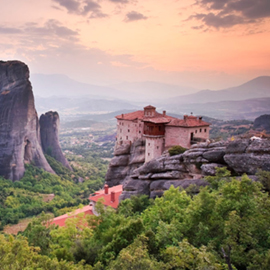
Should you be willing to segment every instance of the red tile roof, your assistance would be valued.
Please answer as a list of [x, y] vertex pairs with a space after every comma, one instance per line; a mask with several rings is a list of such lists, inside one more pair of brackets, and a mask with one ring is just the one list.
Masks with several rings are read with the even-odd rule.
[[[116, 209], [118, 207], [119, 201], [119, 197], [122, 193], [122, 185], [117, 185], [119, 186], [116, 186], [109, 188], [109, 190], [108, 194], [105, 194], [105, 190], [103, 189], [94, 193], [95, 195], [96, 196], [90, 195], [89, 198], [90, 202], [93, 201], [93, 202], [97, 202], [99, 198], [104, 198], [105, 201], [103, 202], [102, 203], [107, 206], [110, 206]], [[115, 194], [115, 199], [113, 202], [111, 199], [112, 197], [111, 193], [114, 192]]]
[[[161, 114], [157, 112], [155, 112], [155, 116], [144, 116], [144, 111], [141, 110], [133, 112], [116, 116], [117, 120], [127, 120], [131, 121], [139, 119], [145, 122], [150, 122], [156, 124], [161, 124], [161, 123], [165, 124], [169, 126], [190, 127], [210, 126], [210, 123], [201, 120], [195, 116], [191, 115], [190, 116], [184, 115], [184, 119], [180, 119], [166, 115]], [[146, 107], [151, 107], [150, 105]]]
[[196, 127], [209, 126], [210, 124], [210, 123], [203, 121], [194, 116], [184, 116], [184, 119], [180, 119], [174, 118], [171, 122], [166, 125], [171, 126], [188, 127]]
[[144, 111], [138, 110], [140, 111], [137, 111], [129, 113], [116, 116], [115, 118], [123, 120], [138, 120], [136, 119], [142, 120], [144, 117]]
[[84, 215], [93, 215], [92, 208], [92, 206], [88, 205], [80, 209], [78, 209], [73, 212], [59, 216], [53, 219], [50, 223], [51, 224], [59, 225], [61, 227], [65, 226], [65, 222], [67, 219], [77, 217], [79, 214], [84, 213]]

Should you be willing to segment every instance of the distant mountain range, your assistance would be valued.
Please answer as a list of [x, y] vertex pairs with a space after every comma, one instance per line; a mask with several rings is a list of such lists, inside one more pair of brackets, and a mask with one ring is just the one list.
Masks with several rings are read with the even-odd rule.
[[270, 114], [270, 98], [260, 98], [258, 99], [252, 99], [235, 101], [229, 100], [231, 101], [210, 102], [206, 103], [199, 103], [181, 104], [181, 105], [173, 103], [174, 104], [168, 104], [163, 107], [168, 109], [168, 111], [181, 114], [188, 114], [192, 112], [197, 115], [205, 115], [219, 119], [227, 120], [238, 119], [246, 119], [253, 120], [257, 117], [263, 114]]
[[90, 97], [85, 96], [71, 97], [62, 97], [54, 96], [45, 98], [37, 96], [35, 99], [36, 108], [39, 114], [52, 110], [57, 111], [63, 115], [87, 114], [88, 113], [106, 113], [119, 110], [123, 110], [127, 108], [134, 110], [138, 109], [138, 106], [127, 101], [116, 100], [100, 99], [94, 99]]
[[193, 94], [179, 96], [172, 98], [167, 99], [164, 104], [176, 104], [199, 103], [203, 103], [225, 101], [230, 101], [243, 100], [257, 98], [270, 97], [270, 76], [262, 76], [254, 79], [243, 84], [239, 86], [216, 91], [210, 90], [203, 90]]
[[[196, 89], [189, 89], [193, 93], [188, 95], [179, 95], [179, 93], [186, 93], [189, 88], [183, 88], [172, 85], [153, 82], [129, 83], [124, 83], [107, 87], [86, 84], [77, 82], [63, 75], [41, 75], [35, 74], [30, 77], [34, 87], [34, 91], [36, 98], [36, 108], [40, 114], [49, 110], [57, 110], [62, 115], [76, 115], [95, 114], [99, 115], [116, 111], [123, 112], [126, 110], [132, 111], [141, 109], [146, 105], [150, 104], [156, 106], [158, 110], [165, 110], [172, 113], [183, 114], [192, 112], [197, 115], [199, 114], [221, 119], [248, 119], [253, 120], [260, 115], [270, 113], [270, 76], [264, 76], [258, 77], [239, 86], [216, 91], [210, 90], [204, 90], [194, 93]], [[166, 99], [161, 97], [173, 95], [177, 95], [175, 97]]]
[[198, 90], [188, 87], [148, 81], [144, 82], [125, 82], [118, 84], [107, 86], [101, 86], [79, 82], [70, 78], [67, 76], [59, 74], [52, 74], [48, 75], [42, 74], [32, 74], [30, 79], [32, 83], [35, 96], [47, 97], [54, 96], [63, 96], [68, 97], [79, 96], [87, 96], [93, 99], [122, 99], [138, 101], [156, 100], [174, 96], [197, 92]]

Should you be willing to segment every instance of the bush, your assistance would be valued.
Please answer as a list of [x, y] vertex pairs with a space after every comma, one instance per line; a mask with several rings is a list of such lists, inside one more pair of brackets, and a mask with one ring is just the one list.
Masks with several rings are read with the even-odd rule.
[[187, 149], [179, 145], [178, 145], [171, 147], [168, 151], [170, 156], [172, 156], [184, 153]]

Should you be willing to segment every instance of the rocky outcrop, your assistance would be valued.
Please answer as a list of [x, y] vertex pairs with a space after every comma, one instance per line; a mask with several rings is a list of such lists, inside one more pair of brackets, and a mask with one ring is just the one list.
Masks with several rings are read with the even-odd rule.
[[[152, 198], [162, 195], [165, 190], [169, 189], [170, 186], [186, 188], [191, 185], [204, 186], [208, 184], [204, 179], [205, 176], [214, 176], [217, 167], [225, 167], [231, 171], [233, 175], [241, 175], [244, 173], [248, 174], [252, 179], [256, 179], [255, 174], [259, 169], [270, 171], [270, 140], [262, 139], [254, 139], [256, 140], [246, 139], [248, 140], [225, 141], [210, 143], [203, 143], [194, 145], [188, 150], [182, 154], [170, 157], [164, 156], [152, 160], [144, 164], [137, 168], [133, 168], [120, 164], [124, 170], [128, 168], [128, 173], [121, 179], [121, 170], [118, 166], [118, 180], [117, 184], [123, 183], [123, 192], [120, 198], [122, 200], [128, 198], [132, 195], [145, 194]], [[107, 183], [110, 184], [110, 179], [107, 177]], [[133, 145], [129, 148], [132, 149]]]
[[0, 61], [0, 175], [12, 180], [19, 180], [23, 175], [25, 170], [24, 163], [31, 163], [49, 172], [54, 173], [44, 156], [40, 143], [39, 132], [39, 123], [37, 114], [35, 109], [33, 93], [31, 84], [29, 80], [29, 69], [24, 63], [17, 61], [10, 61], [6, 62]]
[[145, 158], [145, 142], [142, 138], [132, 144], [126, 143], [119, 145], [115, 148], [114, 157], [111, 161], [105, 179], [106, 182], [110, 187], [113, 186], [125, 183], [129, 178], [130, 174], [132, 174], [134, 170], [144, 164]]
[[254, 120], [253, 128], [256, 130], [261, 131], [267, 131], [265, 132], [270, 133], [270, 115], [268, 114], [264, 114], [266, 115], [262, 115], [258, 117]]
[[60, 122], [58, 113], [51, 111], [41, 115], [40, 120], [40, 129], [41, 143], [44, 154], [45, 153], [51, 156], [61, 163], [67, 168], [71, 170], [73, 170], [72, 169], [67, 160], [63, 154], [61, 149], [60, 147], [58, 133], [59, 135], [59, 126]]
[[228, 167], [238, 174], [242, 174], [245, 173], [253, 175], [258, 171], [256, 170], [260, 169], [270, 171], [270, 140], [261, 139], [249, 140], [240, 140], [230, 143], [226, 150], [226, 155], [223, 157]]

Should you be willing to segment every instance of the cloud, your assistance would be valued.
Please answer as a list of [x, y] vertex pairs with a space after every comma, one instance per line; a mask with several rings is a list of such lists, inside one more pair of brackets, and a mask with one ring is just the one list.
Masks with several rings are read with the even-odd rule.
[[129, 3], [129, 0], [109, 0], [110, 2], [124, 4]]
[[43, 24], [31, 23], [27, 23], [21, 26], [10, 28], [5, 27], [0, 25], [0, 36], [2, 35], [1, 39], [5, 38], [10, 40], [10, 44], [17, 44], [19, 48], [28, 47], [32, 49], [40, 46], [44, 47], [45, 46], [58, 46], [61, 42], [66, 41], [77, 42], [79, 39], [79, 35], [78, 31], [75, 31], [69, 28], [62, 25], [59, 21], [55, 20], [48, 20]]
[[0, 34], [19, 34], [23, 31], [21, 29], [9, 27], [0, 26]]
[[127, 22], [131, 22], [141, 20], [145, 20], [149, 18], [140, 13], [135, 11], [132, 11], [126, 14], [126, 16], [125, 21]]
[[247, 24], [260, 22], [262, 20], [270, 17], [270, 0], [225, 0], [198, 0], [196, 5], [199, 5], [207, 11], [204, 13], [196, 14], [189, 17], [189, 20], [194, 19], [202, 21], [205, 25], [216, 28], [229, 28], [241, 24]]
[[85, 16], [89, 15], [89, 18], [101, 18], [108, 17], [108, 15], [102, 12], [100, 4], [98, 2], [91, 0], [52, 0], [55, 2], [66, 9], [69, 13], [78, 15]]

